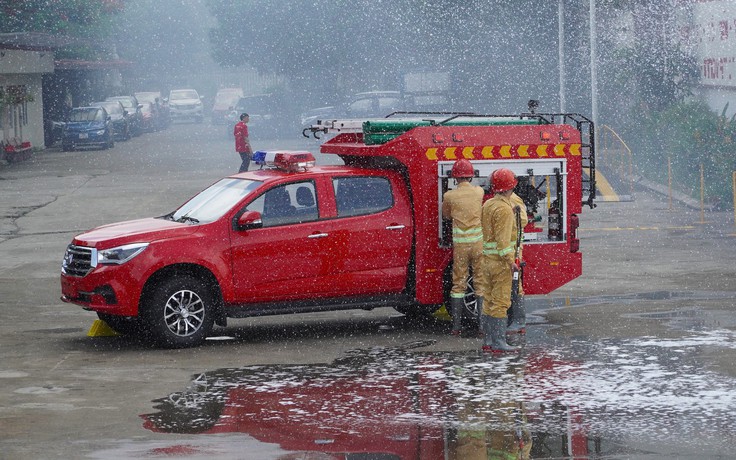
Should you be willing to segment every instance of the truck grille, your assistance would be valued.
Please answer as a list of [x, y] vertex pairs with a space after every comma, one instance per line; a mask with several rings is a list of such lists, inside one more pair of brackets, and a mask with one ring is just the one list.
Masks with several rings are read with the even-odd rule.
[[71, 276], [82, 277], [87, 275], [91, 270], [93, 266], [93, 257], [96, 258], [96, 250], [93, 248], [73, 245], [69, 245], [64, 256], [62, 263], [62, 273]]

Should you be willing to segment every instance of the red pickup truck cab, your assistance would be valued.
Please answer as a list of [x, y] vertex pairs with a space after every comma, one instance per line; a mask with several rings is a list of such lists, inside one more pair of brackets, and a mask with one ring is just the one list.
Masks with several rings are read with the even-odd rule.
[[[94, 311], [119, 333], [145, 332], [162, 346], [180, 347], [198, 344], [207, 337], [214, 323], [225, 324], [225, 318], [332, 309], [344, 309], [406, 304], [409, 300], [404, 294], [413, 239], [413, 223], [409, 196], [402, 177], [395, 171], [345, 167], [314, 167], [311, 153], [279, 154], [287, 167], [250, 171], [219, 180], [172, 213], [162, 216], [107, 225], [76, 236], [64, 255], [61, 278], [62, 299]], [[305, 158], [310, 158], [308, 167], [293, 167]]]

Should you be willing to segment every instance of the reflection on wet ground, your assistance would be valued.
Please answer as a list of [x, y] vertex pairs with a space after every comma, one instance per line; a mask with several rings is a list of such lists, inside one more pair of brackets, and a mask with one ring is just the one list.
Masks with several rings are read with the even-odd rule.
[[[312, 452], [308, 458], [373, 459], [576, 458], [720, 458], [730, 452], [735, 444], [736, 407], [734, 379], [708, 371], [697, 357], [706, 350], [735, 347], [734, 332], [725, 328], [692, 330], [698, 315], [687, 311], [659, 312], [657, 316], [691, 332], [678, 339], [643, 337], [632, 339], [561, 338], [547, 335], [547, 325], [530, 328], [528, 347], [518, 354], [500, 357], [485, 356], [476, 351], [426, 351], [435, 341], [407, 343], [402, 347], [358, 349], [329, 364], [297, 365], [264, 365], [222, 369], [196, 375], [189, 387], [155, 401], [155, 412], [143, 416], [145, 427], [154, 432], [221, 436], [226, 433], [245, 433], [261, 443], [277, 444], [284, 452]], [[284, 455], [267, 458], [299, 458]]]

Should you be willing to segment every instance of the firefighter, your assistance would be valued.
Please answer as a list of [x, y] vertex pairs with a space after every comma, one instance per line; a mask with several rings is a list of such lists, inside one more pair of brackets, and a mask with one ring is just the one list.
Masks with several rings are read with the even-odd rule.
[[[526, 325], [526, 311], [524, 301], [524, 295], [522, 279], [520, 276], [518, 284], [518, 293], [512, 293], [511, 305], [509, 313], [507, 333], [512, 334], [517, 333], [524, 334]], [[521, 220], [521, 225], [522, 233], [528, 222], [528, 216], [524, 200], [513, 191], [510, 198], [514, 206], [514, 211], [518, 207]], [[516, 236], [518, 231], [516, 219], [514, 217], [514, 223], [512, 232], [513, 244], [516, 245]], [[523, 260], [522, 256], [523, 246], [522, 248], [523, 238], [518, 249], [518, 260]], [[484, 202], [492, 196], [492, 192], [484, 197]], [[489, 183], [489, 189], [492, 190], [492, 183]], [[517, 184], [519, 179], [517, 177]]]
[[511, 301], [511, 289], [514, 270], [519, 270], [514, 257], [514, 246], [516, 237], [513, 233], [515, 220], [514, 207], [511, 196], [517, 183], [516, 175], [510, 169], [503, 168], [493, 171], [490, 178], [494, 197], [485, 202], [482, 208], [483, 255], [483, 285], [481, 289], [482, 295], [489, 300], [483, 307], [481, 318], [481, 328], [484, 333], [483, 351], [492, 352], [502, 352], [517, 351], [518, 347], [510, 346], [506, 341], [507, 316]]
[[[474, 168], [468, 159], [459, 159], [454, 163], [451, 173], [457, 184], [457, 189], [449, 190], [443, 195], [442, 212], [443, 218], [452, 220], [453, 246], [453, 284], [450, 294], [450, 306], [453, 320], [452, 335], [460, 335], [462, 330], [462, 315], [469, 271], [471, 267], [475, 273], [479, 273], [483, 247], [481, 221], [481, 208], [484, 191], [480, 186], [472, 185], [471, 181], [474, 176]], [[477, 297], [479, 310], [482, 305], [482, 297]]]

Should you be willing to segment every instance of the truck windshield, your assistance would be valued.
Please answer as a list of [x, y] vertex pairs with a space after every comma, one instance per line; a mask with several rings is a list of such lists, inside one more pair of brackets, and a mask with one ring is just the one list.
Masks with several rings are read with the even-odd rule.
[[182, 206], [169, 217], [171, 220], [204, 223], [212, 222], [218, 219], [250, 193], [261, 185], [261, 182], [246, 179], [224, 178], [201, 192]]

